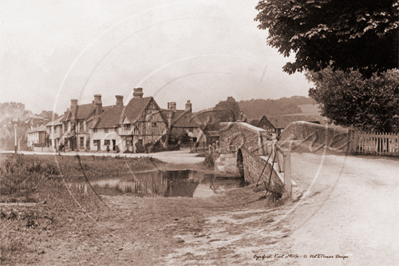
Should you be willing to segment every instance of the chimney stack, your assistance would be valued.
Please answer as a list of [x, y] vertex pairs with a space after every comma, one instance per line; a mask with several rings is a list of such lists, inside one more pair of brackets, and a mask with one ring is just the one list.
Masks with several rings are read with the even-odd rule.
[[117, 107], [122, 106], [123, 106], [123, 96], [121, 95], [117, 95], [115, 96], [116, 98], [116, 105]]
[[133, 94], [134, 98], [142, 98], [143, 96], [143, 88], [134, 88], [134, 90]]
[[168, 102], [168, 110], [176, 111], [176, 102]]
[[97, 103], [101, 103], [101, 94], [95, 94], [94, 97], [94, 103], [96, 104]]
[[72, 115], [73, 120], [76, 117], [77, 113], [78, 100], [76, 99], [71, 99], [71, 104], [70, 108]]
[[191, 100], [187, 100], [187, 102], [185, 106], [187, 111], [188, 109], [191, 114], [192, 110], [192, 105], [190, 101]]
[[95, 94], [94, 97], [94, 101], [96, 113], [96, 115], [100, 115], [102, 112], [102, 106], [101, 95], [99, 94]]

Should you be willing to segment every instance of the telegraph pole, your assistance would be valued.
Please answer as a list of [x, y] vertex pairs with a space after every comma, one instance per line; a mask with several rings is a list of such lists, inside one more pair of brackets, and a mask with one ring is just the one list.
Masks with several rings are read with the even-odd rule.
[[17, 136], [17, 129], [18, 121], [17, 119], [13, 119], [13, 122], [12, 120], [14, 127], [14, 131], [15, 147], [15, 154], [17, 154], [18, 147]]

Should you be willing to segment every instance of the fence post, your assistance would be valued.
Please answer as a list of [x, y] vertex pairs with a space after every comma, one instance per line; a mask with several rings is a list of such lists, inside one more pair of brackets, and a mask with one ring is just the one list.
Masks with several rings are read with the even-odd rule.
[[292, 142], [290, 142], [289, 148], [284, 150], [283, 156], [284, 172], [284, 193], [283, 197], [286, 198], [290, 198], [292, 195], [291, 173], [291, 148]]

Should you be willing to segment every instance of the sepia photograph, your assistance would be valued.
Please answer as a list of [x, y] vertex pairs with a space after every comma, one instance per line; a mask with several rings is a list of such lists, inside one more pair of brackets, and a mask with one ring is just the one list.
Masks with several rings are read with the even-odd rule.
[[103, 0], [0, 0], [0, 265], [352, 265], [399, 265], [399, 0]]

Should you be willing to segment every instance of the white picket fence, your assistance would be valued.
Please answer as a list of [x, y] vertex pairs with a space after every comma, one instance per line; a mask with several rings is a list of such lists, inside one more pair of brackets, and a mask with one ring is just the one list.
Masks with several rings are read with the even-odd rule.
[[357, 153], [364, 154], [387, 155], [395, 156], [399, 156], [399, 133], [383, 133], [371, 132], [353, 131], [350, 141], [354, 144], [351, 145], [352, 152]]

